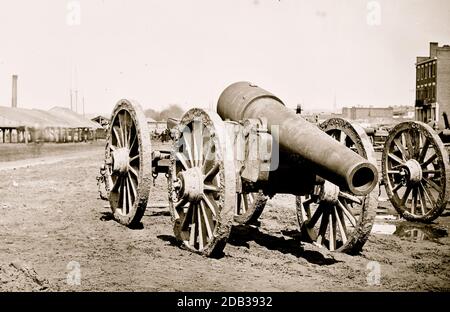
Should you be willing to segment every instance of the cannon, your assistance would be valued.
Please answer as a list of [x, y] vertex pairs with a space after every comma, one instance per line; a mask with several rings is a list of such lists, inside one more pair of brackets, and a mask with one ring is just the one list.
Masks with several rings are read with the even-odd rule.
[[[381, 165], [382, 173], [382, 181], [389, 199], [399, 215], [409, 221], [429, 223], [439, 217], [445, 209], [450, 198], [450, 171], [448, 151], [442, 140], [446, 140], [448, 129], [438, 132], [429, 125], [419, 121], [401, 122], [391, 129], [384, 146]], [[445, 114], [443, 119], [447, 119]]]
[[271, 93], [248, 82], [239, 82], [228, 86], [218, 98], [217, 113], [194, 107], [186, 112], [170, 131], [174, 143], [171, 150], [152, 151], [150, 137], [142, 110], [137, 103], [127, 100], [120, 100], [113, 111], [105, 153], [105, 161], [102, 167], [110, 204], [115, 219], [122, 224], [131, 227], [139, 223], [146, 208], [153, 180], [159, 173], [167, 176], [169, 208], [173, 225], [174, 236], [186, 249], [207, 256], [219, 255], [225, 246], [233, 224], [254, 222], [260, 215], [268, 198], [280, 193], [291, 194], [297, 196], [297, 213], [302, 237], [332, 251], [356, 252], [361, 249], [372, 227], [377, 201], [377, 191], [378, 175], [371, 145], [366, 143], [367, 137], [363, 130], [355, 128], [343, 120], [336, 120], [320, 127], [308, 122], [294, 112], [286, 108], [282, 101]]

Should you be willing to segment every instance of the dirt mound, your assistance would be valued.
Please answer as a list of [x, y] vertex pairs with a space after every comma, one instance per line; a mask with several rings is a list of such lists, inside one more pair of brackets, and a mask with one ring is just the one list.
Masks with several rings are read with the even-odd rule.
[[0, 264], [0, 292], [9, 291], [13, 292], [16, 291], [46, 291], [50, 290], [49, 284], [47, 280], [38, 276], [34, 269], [31, 268], [27, 265], [19, 261], [15, 261], [8, 264]]

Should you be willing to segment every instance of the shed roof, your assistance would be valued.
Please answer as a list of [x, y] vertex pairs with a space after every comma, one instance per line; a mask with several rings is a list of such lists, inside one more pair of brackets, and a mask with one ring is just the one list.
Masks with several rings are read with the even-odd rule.
[[0, 127], [9, 127], [13, 128], [22, 127], [34, 127], [38, 128], [55, 127], [78, 128], [87, 128], [100, 129], [102, 128], [100, 124], [93, 122], [74, 112], [69, 109], [60, 107], [55, 107], [48, 111], [37, 109], [31, 109], [15, 108], [0, 106]]

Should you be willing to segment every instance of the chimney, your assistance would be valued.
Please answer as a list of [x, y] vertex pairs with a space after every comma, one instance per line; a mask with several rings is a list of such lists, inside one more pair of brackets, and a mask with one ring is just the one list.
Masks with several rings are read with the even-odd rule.
[[13, 75], [12, 78], [12, 106], [13, 108], [17, 108], [17, 83], [18, 77], [17, 75]]
[[430, 42], [430, 58], [433, 58], [437, 56], [438, 43], [436, 42]]

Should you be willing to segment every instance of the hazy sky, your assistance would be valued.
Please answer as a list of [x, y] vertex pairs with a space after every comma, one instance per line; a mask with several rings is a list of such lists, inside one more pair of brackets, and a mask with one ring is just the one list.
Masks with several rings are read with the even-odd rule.
[[[144, 108], [160, 108], [176, 102], [185, 108], [196, 106], [206, 108], [216, 102], [222, 90], [230, 83], [242, 80], [251, 81], [276, 94], [289, 106], [293, 107], [300, 102], [308, 109], [332, 109], [335, 95], [338, 107], [353, 105], [377, 105], [381, 106], [412, 104], [414, 99], [415, 59], [416, 55], [427, 55], [430, 40], [450, 45], [450, 0], [380, 0], [374, 4], [365, 0], [178, 0], [80, 0], [80, 24], [77, 26], [76, 9], [65, 0], [0, 0], [0, 105], [9, 106], [11, 102], [11, 74], [19, 74], [19, 107], [47, 109], [56, 106], [70, 106], [70, 87], [79, 89], [80, 99], [84, 93], [87, 112], [110, 112], [119, 98], [132, 98], [138, 100]], [[376, 3], [381, 7], [381, 13], [378, 17]]]

